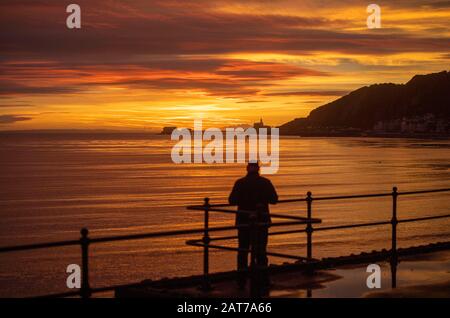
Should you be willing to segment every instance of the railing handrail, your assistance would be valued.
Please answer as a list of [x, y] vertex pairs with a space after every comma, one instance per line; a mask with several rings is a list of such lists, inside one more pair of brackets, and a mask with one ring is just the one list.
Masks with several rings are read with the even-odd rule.
[[[275, 218], [286, 219], [291, 221], [268, 223], [254, 222], [248, 225], [209, 227], [209, 212], [217, 212], [235, 214], [247, 214], [254, 215], [255, 211], [235, 210], [223, 209], [223, 207], [230, 207], [235, 205], [227, 204], [209, 204], [209, 199], [205, 198], [205, 204], [188, 206], [188, 210], [199, 210], [205, 212], [205, 222], [203, 228], [153, 232], [115, 236], [96, 237], [92, 238], [88, 237], [88, 230], [84, 228], [81, 231], [81, 238], [77, 240], [70, 240], [42, 243], [0, 247], [0, 253], [47, 248], [80, 245], [82, 250], [82, 263], [83, 275], [82, 286], [79, 290], [56, 294], [46, 296], [58, 296], [63, 297], [79, 295], [83, 297], [90, 297], [93, 292], [113, 290], [114, 286], [95, 288], [89, 287], [88, 270], [88, 245], [95, 243], [143, 239], [203, 233], [203, 238], [199, 240], [188, 240], [187, 244], [193, 246], [202, 246], [204, 250], [204, 268], [205, 288], [210, 288], [208, 279], [209, 271], [209, 248], [237, 251], [238, 249], [230, 247], [209, 244], [213, 241], [232, 239], [238, 236], [230, 236], [213, 238], [209, 238], [209, 232], [218, 232], [250, 227], [254, 229], [260, 226], [269, 226], [274, 227], [307, 224], [305, 229], [288, 230], [268, 233], [271, 235], [280, 235], [294, 233], [307, 233], [307, 257], [303, 257], [271, 252], [267, 252], [268, 255], [301, 260], [306, 260], [310, 262], [317, 261], [312, 258], [312, 231], [320, 231], [392, 224], [392, 245], [391, 252], [396, 262], [396, 229], [398, 223], [412, 222], [444, 218], [450, 217], [448, 214], [420, 217], [397, 220], [397, 197], [403, 195], [412, 195], [450, 191], [450, 188], [446, 188], [403, 192], [398, 192], [395, 186], [392, 192], [343, 196], [313, 197], [310, 191], [305, 198], [279, 200], [278, 203], [307, 202], [307, 218], [276, 213], [269, 214]], [[383, 221], [312, 228], [313, 224], [321, 223], [320, 219], [312, 218], [311, 213], [312, 201], [347, 199], [354, 199], [376, 197], [389, 197], [393, 198], [392, 220], [388, 221]], [[137, 284], [116, 285], [119, 286], [133, 286]]]
[[[178, 236], [182, 235], [203, 233], [205, 228], [198, 228], [196, 229], [191, 229], [171, 231], [153, 232], [129, 235], [111, 236], [89, 238], [90, 244], [118, 241], [134, 240], [172, 236]], [[68, 240], [66, 241], [58, 241], [34, 244], [20, 245], [0, 247], [0, 253], [48, 248], [55, 247], [60, 247], [80, 245], [80, 240]], [[220, 232], [249, 227], [249, 225], [231, 225], [229, 226], [222, 226], [209, 228], [209, 232]], [[269, 225], [274, 227], [304, 224], [308, 222], [292, 221], [294, 222], [265, 223], [261, 223], [258, 225]]]
[[[344, 199], [356, 199], [360, 198], [381, 197], [387, 197], [392, 196], [392, 192], [385, 192], [381, 193], [377, 193], [361, 194], [353, 195], [331, 196], [321, 196], [312, 198], [315, 201], [335, 200]], [[422, 194], [444, 192], [449, 192], [450, 188], [441, 188], [437, 189], [433, 189], [402, 192], [397, 192], [397, 196]], [[302, 197], [300, 198], [294, 198], [290, 199], [278, 200], [277, 204], [284, 203], [302, 202], [306, 202], [308, 198]], [[224, 203], [220, 204], [209, 204], [209, 211], [215, 211], [213, 208], [229, 207], [236, 206], [235, 204]], [[191, 205], [186, 208], [192, 210], [204, 210], [205, 206], [203, 205]], [[242, 211], [242, 213], [248, 213], [252, 211]], [[223, 212], [218, 210], [217, 212]]]
[[[192, 206], [187, 206], [187, 209], [190, 210], [203, 211], [206, 209], [211, 212], [220, 212], [230, 214], [243, 214], [250, 215], [256, 212], [257, 211], [241, 210], [232, 210], [217, 208], [215, 208], [215, 205], [210, 205], [212, 206], [207, 207], [204, 205], [190, 205]], [[319, 223], [320, 223], [320, 219], [315, 219], [313, 218], [309, 219], [305, 217], [302, 217], [289, 215], [277, 213], [270, 213], [270, 216], [273, 218], [290, 219], [308, 222]]]

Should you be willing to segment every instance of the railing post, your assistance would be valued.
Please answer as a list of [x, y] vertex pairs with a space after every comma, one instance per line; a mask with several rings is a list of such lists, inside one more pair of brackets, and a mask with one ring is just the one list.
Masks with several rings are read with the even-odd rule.
[[205, 198], [204, 201], [204, 234], [202, 240], [204, 245], [203, 266], [203, 284], [202, 289], [205, 291], [211, 290], [211, 286], [209, 276], [209, 246], [210, 242], [209, 229], [209, 209], [210, 205], [209, 202], [209, 198]]
[[393, 187], [392, 196], [392, 217], [391, 221], [392, 229], [392, 240], [391, 251], [393, 255], [396, 254], [397, 246], [397, 226], [398, 222], [397, 215], [397, 198], [398, 196], [397, 187]]
[[397, 203], [398, 191], [397, 187], [393, 187], [392, 194], [392, 215], [391, 224], [392, 228], [391, 241], [392, 239], [391, 246], [391, 269], [392, 273], [391, 278], [391, 282], [392, 288], [396, 288], [396, 279], [397, 257], [397, 227], [398, 223], [397, 214]]
[[307, 216], [308, 222], [306, 227], [307, 239], [307, 260], [309, 263], [312, 259], [312, 237], [313, 229], [311, 221], [312, 213], [312, 200], [313, 202], [312, 193], [308, 190], [306, 199], [307, 205]]
[[82, 298], [89, 298], [91, 295], [91, 291], [89, 283], [89, 265], [88, 252], [90, 241], [88, 234], [89, 232], [87, 228], [82, 228], [80, 232], [81, 236], [80, 241], [81, 248], [82, 264], [82, 278], [80, 294]]

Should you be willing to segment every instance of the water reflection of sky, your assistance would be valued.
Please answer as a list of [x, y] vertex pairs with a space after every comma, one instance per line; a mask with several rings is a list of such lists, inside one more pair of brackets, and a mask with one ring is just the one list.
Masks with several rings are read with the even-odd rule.
[[[450, 251], [446, 251], [418, 257], [401, 259], [397, 269], [397, 287], [401, 287], [421, 285], [439, 284], [450, 280]], [[343, 278], [327, 283], [323, 289], [317, 289], [312, 291], [312, 297], [362, 297], [374, 291], [391, 291], [391, 272], [389, 263], [384, 262], [379, 264], [381, 267], [381, 289], [369, 290], [366, 285], [366, 280], [370, 273], [366, 273], [366, 266], [362, 266], [354, 268], [337, 269], [332, 272]]]
[[[23, 244], [79, 238], [80, 227], [88, 227], [92, 236], [106, 236], [202, 227], [202, 214], [185, 210], [186, 205], [202, 203], [203, 197], [211, 197], [211, 203], [226, 203], [228, 194], [235, 180], [245, 172], [245, 166], [237, 164], [217, 165], [194, 164], [176, 165], [171, 162], [170, 152], [174, 142], [167, 136], [105, 134], [89, 135], [43, 135], [0, 136], [0, 180], [5, 186], [0, 188], [0, 245]], [[302, 197], [311, 190], [314, 197], [389, 192], [395, 184], [402, 191], [409, 191], [450, 187], [449, 176], [450, 141], [434, 141], [370, 138], [284, 138], [280, 140], [280, 172], [270, 177], [282, 200]], [[185, 241], [196, 237], [180, 237], [167, 240], [149, 240], [93, 246], [92, 274], [98, 285], [129, 283], [146, 279], [201, 274], [201, 249], [186, 246]], [[55, 272], [65, 275], [65, 267], [80, 255], [75, 250], [70, 253], [42, 249], [39, 253], [15, 253], [0, 261], [0, 289], [0, 295], [34, 295], [66, 290], [65, 277], [56, 276]], [[389, 248], [391, 228], [387, 226], [330, 231], [317, 231], [313, 237], [313, 255], [318, 258], [329, 257]], [[313, 216], [323, 219], [321, 226], [333, 226], [391, 219], [392, 203], [389, 197], [361, 200], [317, 201], [313, 203]], [[398, 227], [398, 247], [406, 247], [433, 242], [450, 240], [450, 218], [413, 223], [401, 223]], [[450, 193], [437, 193], [427, 195], [403, 196], [398, 199], [398, 218], [402, 219], [444, 214], [448, 209]], [[274, 252], [305, 256], [305, 234], [276, 235], [270, 238], [269, 249]], [[225, 271], [235, 269], [235, 255], [214, 250], [211, 254], [211, 271]], [[306, 204], [291, 203], [274, 205], [271, 212], [305, 216]], [[233, 225], [235, 218], [227, 214], [213, 214], [210, 226]], [[442, 147], [411, 147], [411, 144], [430, 145], [442, 144]], [[281, 264], [285, 259], [271, 258], [270, 263]], [[23, 277], [27, 277], [29, 284], [23, 284]]]

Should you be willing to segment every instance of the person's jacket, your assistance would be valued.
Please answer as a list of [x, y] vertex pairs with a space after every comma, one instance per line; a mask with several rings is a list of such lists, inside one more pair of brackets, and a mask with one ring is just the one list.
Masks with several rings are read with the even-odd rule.
[[[248, 174], [244, 177], [236, 181], [236, 182], [229, 196], [229, 203], [238, 206], [238, 210], [253, 211], [258, 210], [258, 222], [270, 223], [271, 221], [269, 209], [269, 204], [276, 204], [278, 200], [278, 196], [274, 187], [269, 179], [263, 177], [256, 173], [254, 174]], [[248, 224], [249, 218], [249, 214], [236, 214], [236, 225]]]

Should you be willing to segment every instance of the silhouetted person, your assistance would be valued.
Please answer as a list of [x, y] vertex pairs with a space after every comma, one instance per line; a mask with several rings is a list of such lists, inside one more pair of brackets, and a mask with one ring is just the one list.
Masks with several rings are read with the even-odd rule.
[[[278, 200], [278, 196], [275, 189], [270, 180], [259, 175], [259, 163], [250, 162], [247, 166], [247, 175], [236, 182], [229, 197], [229, 203], [238, 206], [238, 210], [251, 211], [258, 211], [256, 218], [257, 222], [270, 224], [271, 221], [269, 209], [269, 204], [276, 204]], [[266, 250], [268, 239], [268, 226], [258, 226], [257, 241], [256, 266], [267, 266], [268, 262], [266, 254]], [[248, 269], [248, 252], [243, 251], [239, 251], [237, 260], [238, 266], [238, 283], [240, 288], [244, 288], [246, 280], [246, 275], [245, 270]], [[239, 248], [250, 250], [251, 246], [251, 229], [247, 227], [238, 229], [238, 234]], [[250, 214], [236, 214], [236, 225], [249, 225], [250, 218]]]

